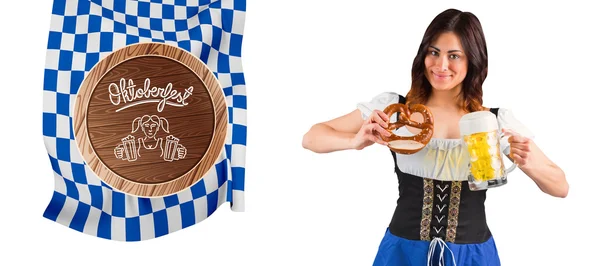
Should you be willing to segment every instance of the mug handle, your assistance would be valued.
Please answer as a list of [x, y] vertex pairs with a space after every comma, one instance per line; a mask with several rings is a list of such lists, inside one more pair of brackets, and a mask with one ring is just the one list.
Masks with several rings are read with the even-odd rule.
[[[510, 155], [510, 146], [508, 143], [508, 139], [513, 133], [506, 134], [504, 131], [503, 133], [500, 129], [500, 146], [502, 146], [502, 142], [506, 142], [507, 143], [506, 148], [502, 151], [504, 155], [510, 158], [509, 153]], [[513, 162], [511, 166], [505, 169], [507, 174], [515, 170], [518, 165], [519, 164], [517, 164]]]

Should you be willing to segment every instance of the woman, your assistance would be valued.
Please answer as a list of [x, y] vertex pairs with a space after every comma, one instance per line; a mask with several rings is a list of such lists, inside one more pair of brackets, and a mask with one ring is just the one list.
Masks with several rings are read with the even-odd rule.
[[[465, 114], [476, 111], [490, 111], [495, 114], [503, 131], [514, 132], [508, 140], [511, 158], [527, 176], [531, 178], [543, 192], [556, 197], [566, 197], [569, 187], [562, 170], [548, 158], [532, 140], [533, 134], [517, 120], [510, 110], [502, 108], [490, 108], [482, 106], [482, 85], [487, 75], [487, 50], [484, 35], [479, 21], [472, 13], [449, 9], [437, 15], [426, 30], [412, 67], [412, 85], [406, 96], [389, 92], [381, 93], [368, 102], [358, 104], [357, 109], [343, 116], [314, 125], [303, 137], [303, 147], [319, 154], [350, 149], [360, 150], [375, 143], [387, 145], [380, 136], [391, 134], [385, 130], [391, 118], [381, 111], [388, 105], [396, 103], [420, 103], [428, 107], [435, 118], [433, 137], [424, 149], [412, 155], [407, 155], [392, 153], [399, 182], [399, 196], [395, 212], [378, 250], [374, 265], [427, 265], [433, 261], [445, 261], [446, 265], [501, 265], [492, 235], [486, 223], [484, 202], [486, 191], [470, 191], [467, 183], [468, 155], [463, 150], [458, 124], [459, 119]], [[395, 130], [396, 135], [412, 135], [418, 133], [418, 129], [405, 127]], [[410, 118], [422, 121], [418, 114]]]

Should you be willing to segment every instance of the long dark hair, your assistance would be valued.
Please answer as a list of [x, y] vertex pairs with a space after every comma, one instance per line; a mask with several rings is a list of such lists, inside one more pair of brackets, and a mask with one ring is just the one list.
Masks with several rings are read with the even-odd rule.
[[412, 65], [412, 82], [410, 91], [406, 94], [408, 103], [425, 103], [432, 93], [432, 89], [431, 85], [425, 76], [425, 66], [424, 61], [431, 43], [441, 34], [445, 32], [453, 32], [458, 36], [465, 51], [468, 61], [468, 68], [466, 76], [462, 83], [462, 94], [461, 92], [462, 108], [468, 112], [479, 111], [483, 109], [483, 95], [482, 86], [487, 76], [488, 66], [487, 47], [483, 31], [479, 20], [474, 14], [454, 9], [447, 9], [436, 16], [426, 30]]

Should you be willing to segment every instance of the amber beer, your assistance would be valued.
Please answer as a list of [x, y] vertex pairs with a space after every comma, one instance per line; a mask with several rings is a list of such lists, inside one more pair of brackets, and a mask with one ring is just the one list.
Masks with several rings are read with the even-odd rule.
[[170, 135], [166, 137], [165, 149], [165, 153], [164, 160], [170, 162], [174, 160], [178, 160], [178, 152], [177, 154], [178, 148], [177, 150], [179, 139], [171, 135]]
[[487, 132], [475, 133], [464, 137], [464, 141], [466, 144], [471, 160], [471, 167], [470, 171], [476, 181], [486, 181], [491, 180], [498, 175], [504, 175], [504, 173], [498, 171], [503, 171], [503, 161], [499, 152], [499, 143], [497, 140], [497, 131]]
[[[517, 166], [513, 164], [509, 169], [505, 169], [500, 144], [500, 139], [507, 137], [499, 133], [498, 123], [494, 114], [487, 111], [471, 112], [463, 116], [459, 122], [462, 138], [470, 159], [469, 165], [470, 169], [468, 178], [470, 190], [481, 190], [489, 188], [501, 186], [507, 183], [507, 173], [511, 172]], [[508, 150], [503, 154], [508, 155]]]

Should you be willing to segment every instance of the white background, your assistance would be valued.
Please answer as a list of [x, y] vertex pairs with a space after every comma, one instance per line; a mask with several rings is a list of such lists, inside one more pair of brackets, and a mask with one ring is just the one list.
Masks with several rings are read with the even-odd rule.
[[495, 237], [503, 265], [590, 265], [583, 262], [597, 261], [599, 228], [598, 211], [598, 151], [597, 110], [600, 69], [598, 8], [580, 1], [564, 1], [559, 4], [502, 3], [494, 5], [477, 1], [413, 1], [372, 0], [283, 1], [256, 0], [248, 2], [242, 55], [248, 94], [248, 134], [246, 192], [246, 212], [232, 212], [226, 203], [204, 222], [158, 239], [135, 243], [110, 241], [82, 234], [41, 217], [53, 191], [53, 174], [42, 139], [42, 88], [47, 38], [52, 2], [48, 1], [3, 1], [0, 5], [1, 48], [2, 122], [0, 216], [0, 265], [35, 265], [40, 262], [62, 265], [370, 265], [395, 207], [397, 184], [390, 152], [382, 146], [373, 146], [361, 151], [315, 154], [301, 148], [302, 135], [314, 124], [352, 111], [358, 101], [367, 101], [382, 91], [408, 92], [411, 64], [425, 29], [435, 15], [450, 7], [473, 12], [480, 18], [488, 42], [489, 56], [489, 75], [484, 85], [484, 106], [510, 108], [536, 135], [536, 142], [551, 159], [564, 169], [571, 187], [568, 197], [562, 200], [542, 193], [530, 179], [519, 170], [510, 174], [508, 186], [488, 191], [487, 209], [489, 225]]

